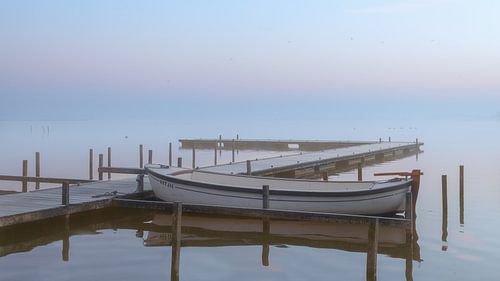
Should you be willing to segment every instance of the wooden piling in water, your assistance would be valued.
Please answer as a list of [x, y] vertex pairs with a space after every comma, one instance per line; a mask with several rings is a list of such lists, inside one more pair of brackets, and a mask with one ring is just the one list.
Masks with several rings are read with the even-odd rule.
[[251, 162], [250, 160], [246, 160], [247, 175], [251, 175]]
[[[107, 161], [108, 167], [111, 167], [111, 147], [108, 147], [107, 152]], [[108, 172], [108, 180], [111, 179], [111, 174], [112, 173]]]
[[143, 192], [144, 190], [144, 174], [138, 174], [136, 180], [137, 184], [137, 188], [136, 192]]
[[143, 146], [141, 143], [139, 146], [139, 168], [143, 168], [144, 165], [142, 164], [144, 163], [143, 160]]
[[63, 182], [62, 187], [62, 202], [61, 200], [62, 205], [67, 206], [69, 205], [69, 183], [67, 182]]
[[357, 175], [358, 181], [362, 181], [363, 180], [362, 173], [362, 164], [360, 163], [358, 163], [357, 168]]
[[[448, 233], [447, 230], [448, 218], [448, 214], [447, 185], [447, 177], [446, 175], [442, 175], [442, 240], [443, 242], [447, 241], [447, 237]], [[443, 245], [442, 250], [444, 250], [445, 251], [447, 247]]]
[[[39, 178], [40, 176], [40, 169], [41, 171], [40, 162], [40, 152], [36, 152], [35, 155], [35, 177]], [[40, 182], [37, 181], [35, 184], [35, 189], [38, 190], [40, 189]]]
[[195, 148], [193, 145], [192, 152], [192, 169], [195, 169], [196, 167], [196, 163], [195, 156], [196, 158], [195, 152]]
[[177, 167], [182, 168], [182, 157], [178, 157], [177, 160]]
[[262, 231], [263, 237], [262, 242], [263, 240], [262, 249], [262, 265], [265, 266], [269, 266], [269, 257], [270, 247], [269, 243], [270, 237], [270, 222], [268, 218], [264, 218], [263, 221], [263, 227]]
[[172, 144], [170, 141], [169, 146], [169, 152], [168, 159], [169, 167], [173, 166], [172, 165]]
[[366, 279], [375, 281], [377, 278], [377, 260], [378, 248], [379, 226], [379, 220], [376, 218], [375, 222], [371, 222], [369, 227], [368, 234], [368, 247], [367, 254]]
[[[28, 160], [23, 160], [22, 165], [22, 175], [23, 177], [27, 177], [28, 175]], [[23, 182], [22, 180], [22, 192], [27, 192], [28, 190], [28, 182], [24, 180]]]
[[218, 145], [216, 143], [214, 151], [214, 166], [218, 165], [217, 164], [217, 149]]
[[234, 164], [235, 160], [235, 141], [236, 140], [232, 139], [232, 161]]
[[464, 225], [464, 166], [462, 165], [460, 165], [459, 170], [459, 196], [460, 216], [460, 224]]
[[152, 150], [148, 150], [148, 164], [152, 164], [153, 160], [153, 152]]
[[173, 206], [172, 221], [172, 247], [171, 270], [171, 280], [179, 280], [180, 253], [181, 241], [181, 237], [182, 233], [181, 230], [182, 208], [182, 202], [174, 202]]
[[263, 204], [263, 209], [268, 209], [269, 207], [269, 185], [264, 185], [262, 186]]
[[93, 180], [93, 150], [91, 147], [89, 150], [89, 179], [92, 180]]
[[99, 163], [98, 166], [99, 164], [98, 168], [99, 166], [98, 173], [98, 180], [103, 180], [103, 173], [100, 168], [104, 167], [103, 166], [103, 154], [99, 154], [98, 156], [99, 160], [98, 158]]

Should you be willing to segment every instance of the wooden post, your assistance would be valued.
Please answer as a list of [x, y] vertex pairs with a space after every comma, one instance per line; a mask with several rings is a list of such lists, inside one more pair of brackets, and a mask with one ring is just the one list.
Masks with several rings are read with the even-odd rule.
[[178, 157], [177, 161], [178, 159], [177, 163], [177, 167], [181, 168], [182, 166], [182, 157]]
[[67, 182], [63, 182], [62, 187], [62, 205], [67, 206], [69, 205], [69, 183]]
[[195, 148], [193, 145], [192, 152], [192, 169], [195, 169], [196, 167], [196, 162], [195, 158], [196, 160], [195, 156], [196, 158], [195, 153]]
[[169, 159], [169, 167], [173, 166], [172, 165], [172, 144], [170, 141], [169, 146], [169, 157], [168, 155]]
[[262, 265], [265, 266], [269, 266], [269, 256], [270, 248], [269, 244], [270, 232], [270, 222], [268, 218], [264, 218], [263, 221], [263, 236], [264, 236], [262, 240], [263, 241], [262, 250]]
[[390, 141], [388, 142], [391, 142], [391, 138], [390, 135], [388, 140]]
[[103, 173], [101, 169], [102, 169], [103, 165], [103, 154], [99, 154], [99, 163], [98, 176], [98, 180], [103, 180]]
[[413, 216], [413, 210], [412, 195], [411, 191], [410, 191], [406, 193], [405, 202], [405, 215], [404, 213], [405, 219], [412, 220]]
[[141, 143], [139, 146], [139, 167], [142, 168], [143, 168], [144, 164], [143, 166], [143, 146]]
[[143, 192], [144, 190], [144, 174], [139, 174], [136, 179], [137, 185], [137, 192]]
[[152, 164], [153, 160], [153, 152], [152, 150], [148, 150], [148, 164]]
[[366, 274], [367, 280], [377, 280], [377, 261], [378, 245], [379, 227], [379, 223], [378, 219], [375, 219], [375, 222], [371, 222], [368, 233], [368, 240], [367, 261]]
[[[23, 177], [27, 177], [28, 175], [28, 160], [23, 160], [22, 171], [22, 175]], [[28, 182], [25, 180], [23, 180], [22, 183], [22, 192], [27, 192], [28, 190]]]
[[179, 280], [180, 253], [181, 241], [181, 230], [182, 208], [182, 202], [174, 202], [173, 206], [172, 221], [172, 246], [171, 269], [171, 280]]
[[[442, 175], [442, 240], [443, 242], [447, 241], [447, 236], [448, 234], [447, 230], [448, 218], [448, 214], [447, 193], [447, 177], [446, 175]], [[446, 251], [446, 246], [443, 246], [442, 249]]]
[[262, 186], [263, 204], [263, 209], [268, 209], [269, 207], [269, 185], [264, 185]]
[[69, 261], [69, 257], [70, 241], [69, 239], [70, 235], [69, 216], [70, 215], [66, 215], [64, 223], [65, 224], [62, 242], [62, 260], [66, 262]]
[[246, 160], [247, 175], [251, 175], [251, 162], [250, 160]]
[[232, 161], [234, 164], [235, 160], [235, 141], [236, 140], [232, 139]]
[[[40, 176], [40, 152], [36, 152], [35, 155], [35, 177], [39, 178]], [[40, 183], [38, 180], [35, 184], [35, 188], [36, 190], [40, 189]]]
[[215, 145], [214, 156], [214, 165], [217, 165], [217, 144]]
[[93, 150], [91, 147], [89, 150], [89, 179], [92, 180], [93, 180]]
[[[107, 152], [107, 161], [108, 167], [111, 167], [111, 147], [108, 147]], [[108, 180], [111, 179], [111, 174], [112, 173], [108, 172]]]
[[464, 166], [462, 165], [460, 165], [459, 170], [459, 195], [460, 215], [460, 224], [464, 225]]
[[324, 181], [328, 181], [329, 177], [328, 176], [328, 172], [323, 172], [322, 177], [322, 178]]
[[362, 164], [360, 163], [358, 163], [357, 168], [357, 173], [358, 181], [362, 181], [363, 180], [362, 177]]

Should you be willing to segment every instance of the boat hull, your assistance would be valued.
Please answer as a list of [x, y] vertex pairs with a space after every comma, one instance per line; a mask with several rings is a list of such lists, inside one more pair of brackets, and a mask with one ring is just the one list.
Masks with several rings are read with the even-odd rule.
[[[385, 190], [378, 190], [371, 192], [358, 192], [333, 194], [334, 192], [325, 193], [313, 192], [306, 194], [298, 192], [274, 192], [270, 186], [269, 208], [283, 210], [321, 212], [368, 215], [396, 213], [404, 210], [405, 197], [411, 183], [405, 180], [395, 187]], [[149, 172], [149, 180], [155, 196], [162, 200], [171, 202], [178, 201], [184, 203], [249, 208], [262, 208], [262, 193], [258, 190], [246, 192], [239, 189], [215, 184], [199, 183], [190, 181], [180, 180], [172, 176]]]

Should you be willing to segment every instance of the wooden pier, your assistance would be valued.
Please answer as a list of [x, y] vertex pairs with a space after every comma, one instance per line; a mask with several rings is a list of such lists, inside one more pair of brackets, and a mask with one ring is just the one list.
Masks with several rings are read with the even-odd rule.
[[329, 170], [360, 164], [364, 165], [371, 161], [382, 161], [386, 158], [391, 158], [401, 154], [418, 153], [423, 143], [393, 142], [381, 142], [334, 149], [311, 152], [307, 152], [269, 158], [250, 160], [207, 167], [199, 168], [202, 170], [220, 173], [235, 174], [248, 174], [262, 176], [268, 176], [289, 177], [296, 178], [297, 176], [304, 177], [310, 174], [317, 174]]
[[[143, 200], [152, 197], [150, 187], [143, 168], [125, 168], [111, 167], [111, 148], [108, 148], [108, 167], [104, 167], [103, 155], [99, 154], [99, 181], [92, 180], [93, 174], [89, 173], [89, 179], [43, 178], [37, 173], [35, 177], [28, 177], [27, 169], [23, 169], [23, 176], [14, 176], [0, 175], [0, 180], [21, 181], [24, 192], [0, 196], [0, 228], [62, 216], [111, 207], [127, 207], [147, 209], [171, 210], [172, 203]], [[409, 153], [418, 153], [421, 143], [383, 142], [350, 142], [350, 146], [318, 151], [298, 153], [292, 155], [225, 164], [201, 168], [208, 171], [233, 174], [248, 174], [266, 176], [304, 177], [311, 173], [322, 172], [334, 168], [347, 170], [386, 159], [395, 159], [399, 156], [404, 157]], [[217, 206], [191, 205], [184, 204], [184, 212], [202, 214], [232, 215], [281, 219], [318, 220], [326, 221], [371, 223], [375, 220], [382, 224], [394, 224], [407, 227], [409, 223], [408, 217], [399, 219], [384, 218], [301, 212], [295, 212], [267, 209], [229, 208]], [[42, 182], [63, 184], [59, 187], [27, 192], [27, 182]], [[104, 173], [108, 173], [108, 180], [111, 173], [134, 174], [131, 179], [102, 181]], [[323, 141], [294, 141], [300, 145], [331, 145]], [[142, 166], [142, 150], [140, 150], [140, 166]], [[152, 162], [152, 155], [150, 151], [148, 162]], [[291, 141], [277, 141], [289, 145]], [[179, 166], [182, 166], [182, 159], [178, 158]], [[262, 144], [269, 141], [255, 141]], [[174, 173], [178, 168], [171, 167]], [[93, 160], [91, 148], [89, 155]], [[276, 141], [271, 141], [270, 145], [274, 145]], [[88, 167], [94, 166], [91, 161]]]
[[212, 149], [215, 147], [225, 150], [238, 149], [273, 150], [278, 151], [295, 150], [312, 151], [348, 147], [366, 144], [377, 143], [379, 141], [346, 141], [324, 140], [283, 140], [261, 139], [226, 139], [220, 138], [218, 139], [179, 139], [182, 149], [189, 149], [193, 148], [204, 149]]

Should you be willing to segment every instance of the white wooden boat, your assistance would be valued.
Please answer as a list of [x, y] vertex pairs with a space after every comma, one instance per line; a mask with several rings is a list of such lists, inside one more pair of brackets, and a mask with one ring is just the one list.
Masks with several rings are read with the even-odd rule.
[[399, 178], [386, 181], [329, 181], [307, 180], [222, 174], [197, 170], [173, 168], [159, 165], [147, 165], [146, 168], [153, 191], [156, 197], [165, 201], [179, 201], [185, 203], [236, 207], [251, 208], [262, 208], [262, 185], [269, 185], [269, 204], [271, 209], [302, 211], [373, 215], [378, 214], [389, 214], [404, 211], [405, 203], [405, 195], [410, 189], [412, 179], [399, 179]]

